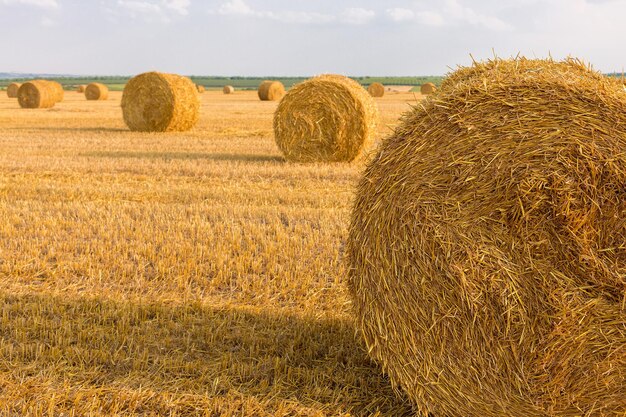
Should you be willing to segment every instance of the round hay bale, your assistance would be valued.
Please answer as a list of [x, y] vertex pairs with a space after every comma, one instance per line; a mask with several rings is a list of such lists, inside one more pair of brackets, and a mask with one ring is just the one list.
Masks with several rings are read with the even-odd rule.
[[258, 89], [258, 95], [261, 101], [280, 101], [285, 94], [285, 90], [284, 86], [281, 82], [277, 81], [266, 80], [261, 83]]
[[223, 87], [223, 93], [226, 94], [233, 94], [235, 92], [235, 88], [233, 86], [227, 85]]
[[87, 100], [95, 101], [100, 100], [107, 100], [108, 98], [109, 90], [107, 86], [103, 84], [99, 83], [90, 83], [85, 90], [85, 96]]
[[402, 122], [368, 166], [358, 188], [347, 243], [349, 285], [359, 325], [371, 354], [421, 411], [440, 416], [622, 416], [626, 407], [626, 111], [626, 97], [619, 82], [593, 71], [579, 61], [526, 60], [521, 58], [474, 66], [462, 83], [449, 83], [403, 117]]
[[428, 82], [429, 83], [422, 84], [420, 88], [420, 90], [421, 94], [425, 95], [429, 95], [433, 93], [437, 90], [436, 86], [432, 83]]
[[59, 82], [46, 80], [47, 84], [48, 82], [50, 86], [53, 89], [56, 102], [60, 102], [63, 101], [64, 97], [64, 91], [63, 87]]
[[79, 93], [85, 93], [85, 91], [87, 87], [87, 85], [78, 85], [76, 91]]
[[7, 96], [10, 98], [17, 98], [17, 94], [19, 89], [21, 85], [20, 83], [10, 83], [7, 87]]
[[202, 94], [203, 93], [207, 90], [206, 89], [203, 85], [196, 85], [198, 93]]
[[385, 92], [385, 88], [383, 84], [377, 82], [371, 83], [368, 88], [368, 90], [369, 94], [373, 97], [379, 98], [384, 96]]
[[38, 108], [52, 108], [59, 100], [59, 93], [57, 83], [44, 80], [32, 80], [34, 81], [25, 82], [19, 87], [17, 96], [19, 104], [23, 108], [29, 108], [33, 109]]
[[151, 132], [184, 131], [191, 129], [197, 123], [199, 116], [200, 103], [195, 84], [189, 78], [173, 74], [154, 72], [148, 72], [134, 77], [126, 85], [124, 89], [121, 104], [125, 123], [133, 131]]
[[337, 75], [322, 75], [308, 80], [293, 87], [281, 101], [274, 115], [274, 129], [276, 143], [287, 160], [297, 162], [327, 162], [352, 161], [373, 141], [378, 120], [378, 110], [374, 101], [359, 83], [346, 77]]

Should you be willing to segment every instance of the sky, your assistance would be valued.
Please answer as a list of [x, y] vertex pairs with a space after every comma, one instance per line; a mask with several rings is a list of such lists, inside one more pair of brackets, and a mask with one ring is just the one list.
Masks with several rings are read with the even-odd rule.
[[603, 72], [622, 72], [626, 66], [626, 0], [263, 0], [0, 0], [0, 72], [14, 72], [89, 75], [131, 75], [152, 70], [190, 75], [259, 76], [306, 76], [324, 73], [336, 73], [357, 76], [443, 75], [458, 66], [497, 56], [504, 58], [514, 56], [563, 58], [570, 56], [581, 58]]

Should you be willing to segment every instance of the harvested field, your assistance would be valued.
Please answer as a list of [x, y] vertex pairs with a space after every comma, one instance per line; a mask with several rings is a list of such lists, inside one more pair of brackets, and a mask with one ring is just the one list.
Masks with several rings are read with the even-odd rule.
[[[273, 112], [278, 104], [259, 101], [256, 91], [241, 91], [227, 97], [222, 91], [208, 91], [201, 96], [201, 117], [195, 128], [188, 132], [152, 133], [131, 132], [125, 127], [120, 106], [121, 92], [110, 92], [108, 101], [87, 101], [79, 94], [69, 95], [52, 109], [21, 111], [15, 100], [0, 94], [0, 251], [1, 340], [0, 351], [0, 415], [65, 416], [75, 415], [268, 416], [411, 416], [412, 408], [403, 397], [396, 396], [380, 369], [368, 359], [363, 342], [356, 336], [345, 282], [344, 247], [354, 189], [363, 166], [344, 164], [289, 164], [284, 161], [272, 135]], [[398, 118], [420, 94], [392, 94], [377, 100], [381, 115], [377, 139], [389, 135]]]

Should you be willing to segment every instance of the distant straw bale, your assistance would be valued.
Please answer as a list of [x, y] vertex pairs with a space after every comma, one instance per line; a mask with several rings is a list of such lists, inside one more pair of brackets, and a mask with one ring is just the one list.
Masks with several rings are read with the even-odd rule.
[[205, 92], [206, 90], [205, 86], [201, 85], [197, 85], [196, 87], [198, 92], [199, 93], [201, 94]]
[[87, 85], [78, 85], [76, 91], [79, 93], [84, 93], [87, 87]]
[[173, 74], [150, 72], [133, 77], [125, 86], [121, 103], [125, 122], [130, 129], [134, 131], [152, 132], [185, 131], [195, 126], [199, 117], [200, 102], [196, 86], [189, 78]]
[[63, 91], [61, 86], [58, 82], [43, 80], [32, 80], [34, 81], [25, 82], [19, 87], [17, 96], [19, 104], [23, 108], [50, 108], [63, 99]]
[[403, 388], [420, 412], [443, 416], [491, 417], [524, 416], [623, 416], [626, 409], [626, 166], [626, 95], [620, 82], [592, 70], [576, 59], [562, 62], [520, 59], [484, 62], [452, 74], [438, 92], [404, 116], [401, 125], [382, 144], [359, 184], [347, 241], [348, 279], [358, 322], [371, 356], [381, 364], [393, 382]]
[[261, 101], [280, 101], [285, 94], [285, 90], [284, 86], [281, 82], [277, 81], [266, 80], [261, 83], [258, 89], [258, 95]]
[[101, 100], [108, 100], [109, 90], [106, 85], [99, 83], [90, 83], [85, 90], [85, 96], [87, 100], [94, 100], [92, 101]]
[[420, 90], [421, 94], [425, 95], [429, 95], [435, 92], [437, 90], [436, 85], [430, 82], [428, 82], [426, 83], [421, 85]]
[[371, 83], [368, 88], [368, 90], [369, 94], [373, 97], [379, 98], [384, 96], [385, 92], [385, 88], [383, 84], [377, 82]]
[[47, 81], [53, 89], [55, 97], [57, 103], [63, 101], [64, 97], [64, 91], [63, 86], [59, 83], [55, 81]]
[[19, 83], [10, 83], [7, 87], [7, 96], [10, 98], [17, 98], [17, 95], [19, 88], [22, 85]]
[[235, 92], [235, 88], [234, 87], [230, 85], [227, 85], [223, 87], [223, 93], [226, 94], [233, 94]]
[[275, 141], [287, 160], [298, 162], [329, 162], [352, 161], [373, 142], [378, 118], [378, 112], [375, 102], [359, 83], [343, 76], [335, 75], [324, 75], [310, 79], [295, 86], [287, 93], [280, 103], [274, 115]]

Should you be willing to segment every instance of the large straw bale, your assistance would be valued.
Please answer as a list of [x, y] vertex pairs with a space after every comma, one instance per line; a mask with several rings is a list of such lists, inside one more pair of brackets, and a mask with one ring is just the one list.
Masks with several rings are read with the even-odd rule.
[[358, 188], [348, 239], [349, 283], [359, 324], [372, 357], [381, 363], [395, 384], [399, 383], [421, 412], [442, 416], [493, 417], [510, 416], [624, 416], [626, 409], [626, 96], [620, 83], [593, 71], [579, 61], [519, 60], [496, 60], [450, 75], [462, 81], [446, 82], [439, 91], [403, 117], [402, 122], [368, 166]]
[[421, 85], [420, 90], [421, 94], [425, 95], [429, 95], [433, 93], [437, 90], [436, 86], [432, 83], [431, 82], [427, 82], [427, 83]]
[[51, 108], [58, 102], [62, 100], [63, 92], [62, 88], [59, 83], [45, 80], [34, 80], [22, 84], [19, 88], [17, 97], [19, 103], [22, 108]]
[[92, 101], [101, 100], [108, 100], [109, 90], [106, 85], [99, 83], [90, 83], [85, 90], [85, 96], [87, 100], [94, 100]]
[[230, 85], [227, 85], [223, 87], [223, 93], [226, 94], [233, 94], [235, 91], [234, 87]]
[[281, 82], [277, 81], [266, 80], [262, 82], [259, 86], [258, 91], [258, 95], [261, 101], [278, 101], [282, 99], [285, 94], [285, 90], [284, 86]]
[[360, 84], [346, 77], [337, 75], [322, 75], [308, 80], [293, 87], [281, 101], [274, 115], [275, 140], [287, 160], [299, 162], [329, 162], [352, 161], [367, 147], [373, 142], [378, 120], [378, 110], [374, 101]]
[[385, 92], [385, 88], [383, 84], [376, 82], [373, 83], [368, 86], [368, 91], [371, 96], [379, 98], [384, 96]]
[[17, 98], [17, 95], [19, 88], [22, 85], [19, 83], [10, 83], [7, 87], [7, 96], [10, 98]]
[[134, 77], [125, 86], [121, 103], [125, 122], [130, 129], [134, 131], [154, 132], [177, 131], [185, 131], [190, 129], [197, 123], [199, 116], [200, 101], [195, 85], [189, 78], [177, 75], [154, 72], [149, 72]]

